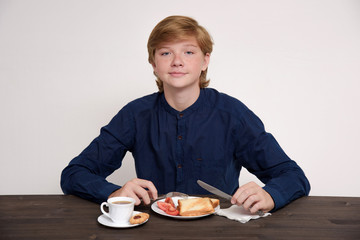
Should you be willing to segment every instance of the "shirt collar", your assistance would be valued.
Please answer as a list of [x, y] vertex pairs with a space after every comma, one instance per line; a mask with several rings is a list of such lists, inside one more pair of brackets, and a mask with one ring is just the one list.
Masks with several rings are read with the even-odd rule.
[[205, 96], [205, 89], [201, 88], [203, 89], [200, 89], [200, 93], [198, 99], [190, 106], [184, 110], [183, 111], [179, 111], [171, 107], [168, 103], [165, 98], [164, 93], [162, 93], [161, 100], [162, 105], [166, 111], [175, 116], [183, 118], [188, 116], [194, 112], [195, 111], [199, 109], [203, 104]]

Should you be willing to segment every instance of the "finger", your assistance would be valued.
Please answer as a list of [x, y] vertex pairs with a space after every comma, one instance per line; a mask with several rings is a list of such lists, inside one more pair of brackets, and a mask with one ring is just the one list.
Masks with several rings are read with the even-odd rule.
[[261, 205], [261, 204], [262, 203], [258, 202], [256, 203], [252, 206], [249, 208], [249, 209], [252, 214], [254, 214], [258, 213], [259, 210], [262, 210]]
[[131, 189], [128, 184], [126, 185], [125, 185], [120, 189], [119, 189], [111, 194], [108, 198], [115, 197], [129, 197], [134, 199], [135, 201], [135, 205], [139, 205], [141, 202], [139, 198], [137, 196]]
[[238, 203], [237, 202], [237, 200], [241, 194], [242, 191], [244, 191], [240, 188], [238, 188], [238, 189], [234, 194], [231, 199], [231, 203], [234, 204]]
[[121, 190], [121, 195], [131, 197], [135, 199], [135, 204], [138, 205], [141, 203], [141, 198], [145, 204], [150, 204], [150, 195], [157, 198], [157, 191], [154, 185], [151, 181], [146, 180], [137, 178], [131, 180], [124, 185]]
[[239, 205], [239, 206], [244, 204], [249, 197], [257, 193], [256, 189], [252, 188], [241, 188], [236, 196], [232, 197], [234, 198], [231, 200], [235, 202], [232, 204], [236, 204]]
[[153, 200], [154, 200], [158, 198], [158, 195], [157, 190], [154, 184], [150, 181], [142, 179], [136, 179], [137, 184], [146, 189], [147, 189], [148, 195], [149, 197], [150, 195]]
[[235, 204], [241, 205], [242, 203], [241, 199], [240, 198], [239, 200], [240, 196], [244, 196], [242, 198], [246, 199], [247, 192], [246, 191], [253, 186], [252, 182], [249, 182], [239, 187], [233, 196], [230, 203]]
[[125, 184], [122, 188], [122, 193], [120, 193], [124, 196], [130, 197], [135, 199], [135, 205], [139, 205], [141, 202], [141, 200], [139, 199], [146, 198], [148, 195], [145, 189], [138, 185], [137, 181], [134, 179]]
[[138, 185], [134, 184], [133, 185], [129, 190], [128, 192], [128, 196], [132, 197], [137, 200], [135, 204], [138, 205], [142, 202], [141, 201], [140, 199], [142, 199], [142, 200], [145, 204], [149, 204], [150, 203], [150, 199], [148, 194], [146, 190], [142, 187]]
[[[148, 192], [148, 194], [150, 197], [151, 200], [156, 200], [157, 199], [157, 196], [156, 196], [156, 198], [154, 197], [155, 194], [153, 194], [152, 192], [148, 190], [147, 192]], [[156, 195], [158, 195], [156, 194]]]
[[246, 184], [242, 186], [238, 188], [238, 189], [233, 196], [231, 200], [232, 204], [236, 204], [240, 205], [242, 204], [240, 197], [243, 196], [243, 199], [245, 195], [246, 197], [248, 186], [248, 184]]
[[128, 193], [127, 197], [133, 198], [135, 201], [135, 205], [140, 205], [141, 203], [141, 199], [137, 196], [139, 195], [135, 194], [136, 193], [132, 191]]
[[261, 199], [259, 195], [258, 194], [255, 194], [251, 195], [246, 199], [242, 205], [243, 205], [244, 209], [250, 210], [252, 211], [255, 205], [259, 202], [260, 202]]
[[154, 194], [157, 199], [157, 191], [155, 187], [151, 181], [149, 181], [141, 179], [135, 179], [131, 182], [135, 185], [133, 189], [133, 190], [136, 194], [138, 196], [142, 199], [144, 204], [150, 204], [151, 200], [150, 197], [153, 198], [154, 198]]

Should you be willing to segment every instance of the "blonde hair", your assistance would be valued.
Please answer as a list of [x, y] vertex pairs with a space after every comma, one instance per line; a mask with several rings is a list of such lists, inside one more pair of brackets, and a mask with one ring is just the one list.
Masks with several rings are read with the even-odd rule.
[[[204, 55], [208, 53], [209, 55], [212, 51], [213, 47], [213, 43], [212, 39], [210, 35], [205, 28], [199, 25], [197, 21], [189, 17], [183, 16], [169, 16], [158, 23], [150, 34], [147, 45], [148, 51], [148, 59], [149, 63], [154, 64], [155, 52], [159, 45], [165, 42], [169, 42], [181, 40], [184, 40], [190, 37], [195, 37], [197, 41], [200, 48]], [[201, 72], [199, 84], [200, 88], [204, 88], [208, 86], [210, 81], [206, 79], [207, 69]], [[156, 81], [159, 91], [159, 92], [163, 92], [163, 84], [162, 80], [157, 77]], [[155, 77], [157, 75], [154, 73]]]

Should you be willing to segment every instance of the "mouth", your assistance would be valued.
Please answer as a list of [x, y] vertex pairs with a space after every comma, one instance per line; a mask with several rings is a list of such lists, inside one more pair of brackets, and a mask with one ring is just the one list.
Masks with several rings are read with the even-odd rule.
[[170, 72], [169, 74], [173, 77], [181, 77], [187, 74], [183, 72]]

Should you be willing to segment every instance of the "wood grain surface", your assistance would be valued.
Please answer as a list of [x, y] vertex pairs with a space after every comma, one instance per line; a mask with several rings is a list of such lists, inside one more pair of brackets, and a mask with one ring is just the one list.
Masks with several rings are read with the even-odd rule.
[[[98, 223], [97, 219], [101, 214], [99, 205], [70, 195], [16, 195], [14, 196], [0, 196], [0, 239], [87, 239], [211, 239], [319, 239], [360, 239], [360, 198], [350, 197], [304, 197], [279, 210], [268, 217], [250, 221], [244, 224], [214, 215], [198, 219], [188, 220], [181, 220], [162, 216], [152, 211], [148, 205], [135, 206], [135, 210], [150, 213], [150, 220], [141, 226], [125, 229], [109, 228]], [[221, 208], [229, 207], [231, 203], [221, 198]]]

